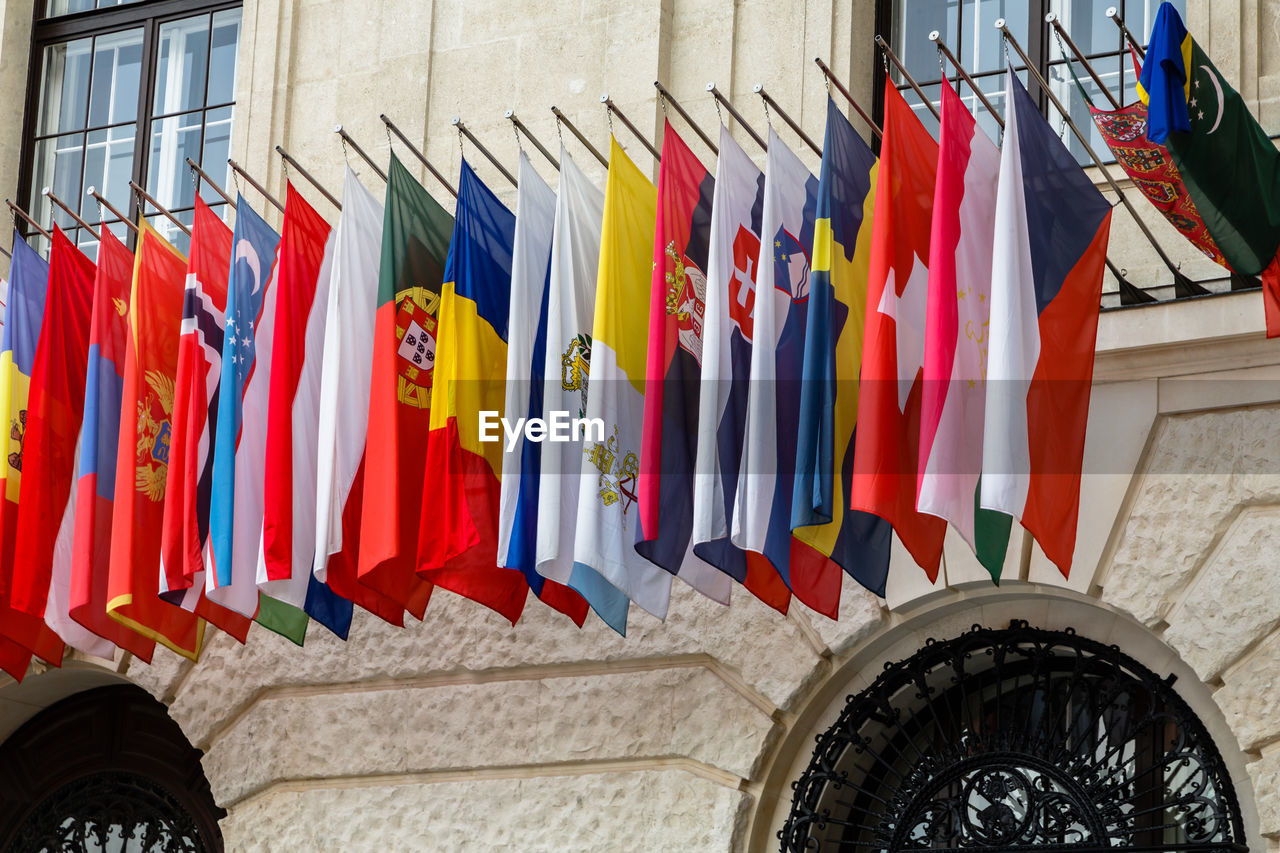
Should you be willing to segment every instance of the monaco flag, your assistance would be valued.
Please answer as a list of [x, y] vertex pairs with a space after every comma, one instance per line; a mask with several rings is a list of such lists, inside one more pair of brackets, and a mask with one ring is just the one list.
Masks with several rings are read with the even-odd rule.
[[1102, 283], [1111, 216], [1111, 206], [1090, 181], [1010, 68], [1006, 86], [1006, 124], [996, 205], [989, 359], [980, 504], [1018, 518], [1065, 577], [1070, 570], [1077, 529], [1080, 483]]
[[1011, 528], [1009, 516], [978, 507], [979, 476], [981, 471], [990, 323], [993, 233], [1000, 152], [980, 129], [958, 95], [949, 87], [943, 87], [939, 156], [932, 221], [923, 372], [923, 387], [918, 484], [918, 510], [948, 520], [975, 552], [994, 579], [998, 582]]
[[946, 522], [915, 510], [925, 316], [932, 203], [938, 147], [892, 82], [886, 79], [884, 125], [873, 218], [859, 412], [857, 422], [851, 508], [874, 513], [887, 520], [917, 563], [935, 581], [939, 568]]

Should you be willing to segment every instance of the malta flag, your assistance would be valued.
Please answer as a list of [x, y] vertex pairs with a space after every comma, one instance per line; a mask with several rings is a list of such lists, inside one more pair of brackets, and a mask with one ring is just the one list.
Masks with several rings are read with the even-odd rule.
[[528, 586], [521, 572], [498, 566], [496, 556], [502, 441], [481, 441], [480, 412], [504, 413], [506, 342], [515, 218], [463, 160], [454, 226], [445, 268], [439, 317], [431, 412], [423, 490], [432, 500], [422, 502], [417, 571], [433, 583], [488, 606], [516, 624], [526, 602]]
[[[249, 381], [245, 396], [241, 445], [236, 455], [245, 454], [248, 470], [261, 470], [261, 532], [257, 582], [260, 592], [303, 611], [345, 640], [352, 620], [352, 603], [337, 596], [313, 575], [318, 398], [326, 306], [335, 240], [329, 225], [290, 184], [277, 262], [275, 306], [270, 358]], [[247, 441], [250, 433], [264, 435], [264, 444]], [[248, 489], [257, 499], [256, 479]]]
[[75, 472], [77, 443], [84, 406], [85, 375], [96, 266], [55, 226], [50, 255], [50, 275], [41, 330], [33, 364], [22, 453], [25, 476], [21, 482], [11, 592], [11, 605], [36, 621], [43, 619], [77, 650], [109, 657], [113, 645], [90, 633], [68, 618], [66, 590], [69, 577], [57, 578], [61, 593], [50, 599], [56, 543], [64, 526], [74, 522], [68, 518], [68, 501]]
[[[355, 570], [359, 546], [359, 521], [363, 490], [363, 464], [367, 425], [374, 324], [383, 224], [383, 206], [361, 183], [349, 167], [344, 178], [343, 208], [338, 226], [327, 302], [324, 306], [324, 338], [318, 406], [317, 459], [313, 574], [317, 580], [328, 585], [334, 592], [397, 626], [403, 625], [403, 606], [359, 583]], [[313, 312], [321, 307], [318, 298]]]
[[[195, 205], [175, 377], [175, 394], [160, 550], [159, 586], [162, 598], [192, 611], [199, 603], [205, 586], [203, 552], [207, 541], [209, 497], [212, 476], [211, 427], [216, 421], [221, 354], [225, 319], [226, 291], [233, 234], [197, 195]], [[219, 606], [209, 619], [243, 643], [247, 635], [249, 619]]]
[[[544, 367], [544, 406], [547, 413], [565, 412], [571, 418], [586, 418], [592, 349], [591, 324], [594, 317], [604, 203], [604, 195], [581, 171], [562, 145], [547, 297], [547, 332]], [[536, 570], [550, 581], [568, 585], [572, 577], [582, 458], [586, 436], [574, 436], [574, 442], [549, 442], [542, 444], [537, 499]], [[630, 602], [620, 590], [589, 572], [584, 574], [576, 588], [602, 620], [619, 632], [624, 630]]]
[[693, 486], [698, 428], [698, 401], [705, 315], [707, 258], [714, 185], [711, 175], [667, 121], [665, 125], [658, 189], [654, 259], [649, 302], [649, 331], [643, 428], [637, 493], [639, 512], [635, 547], [638, 553], [722, 604], [729, 604], [731, 579], [691, 552]]
[[[517, 204], [511, 267], [504, 410], [510, 418], [521, 416], [543, 418], [549, 272], [557, 201], [556, 195], [537, 173], [523, 151], [519, 160]], [[514, 447], [508, 449], [504, 436], [499, 502], [496, 565], [521, 571], [534, 594], [570, 617], [581, 628], [588, 610], [588, 603], [573, 590], [543, 577], [536, 570], [536, 543], [542, 442], [526, 441], [522, 430], [516, 437]]]
[[734, 515], [743, 448], [754, 325], [755, 277], [759, 256], [764, 176], [722, 124], [710, 227], [701, 373], [698, 401], [699, 428], [693, 481], [692, 538], [694, 553], [743, 585], [759, 599], [785, 614], [791, 599], [790, 589], [764, 556], [746, 551], [731, 543], [728, 526]]
[[1006, 84], [1006, 122], [994, 221], [993, 272], [981, 491], [981, 506], [1016, 517], [1065, 576], [1069, 573], [1077, 531], [1080, 477], [1085, 441], [1102, 282], [1112, 210], [1051, 127], [1012, 70]]
[[[751, 388], [747, 405], [744, 443], [732, 529], [732, 541], [741, 548], [764, 555], [790, 588], [794, 589], [790, 574], [792, 545], [791, 512], [811, 264], [809, 250], [813, 243], [818, 183], [797, 156], [770, 129], [760, 235], [765, 240], [755, 274], [754, 340], [749, 373]], [[797, 543], [797, 550], [808, 548]]]
[[41, 618], [13, 608], [10, 603], [10, 583], [18, 529], [17, 518], [27, 433], [30, 384], [44, 317], [50, 274], [50, 266], [15, 232], [14, 236], [6, 321], [0, 346], [0, 410], [8, 427], [3, 439], [5, 457], [3, 496], [0, 506], [3, 527], [0, 532], [0, 637], [13, 642], [0, 642], [0, 667], [19, 681], [24, 676], [31, 650], [50, 663], [60, 665], [63, 652], [63, 641], [47, 627]]
[[[611, 139], [591, 349], [591, 389], [587, 399], [587, 421], [598, 419], [603, 425], [603, 435], [590, 436], [582, 459], [574, 553], [575, 564], [570, 584], [592, 601], [591, 588], [604, 581], [655, 616], [664, 619], [668, 608], [672, 575], [639, 555], [634, 548], [638, 516], [636, 492], [644, 411], [644, 383], [649, 300], [657, 190], [632, 162], [615, 140]], [[611, 626], [621, 633], [625, 631], [625, 619]]]
[[923, 370], [923, 383], [917, 509], [950, 522], [974, 551], [994, 580], [999, 582], [1012, 524], [1008, 515], [981, 509], [978, 503], [982, 455], [991, 310], [992, 257], [997, 185], [1000, 169], [1000, 152], [981, 130], [954, 90], [943, 86], [939, 154], [932, 221]]
[[884, 132], [878, 171], [869, 260], [867, 304], [851, 508], [873, 513], [889, 521], [902, 544], [933, 581], [938, 577], [946, 522], [916, 510], [923, 357], [933, 193], [939, 148], [890, 80], [885, 87]]
[[[69, 614], [80, 626], [150, 663], [156, 641], [108, 617], [106, 610], [112, 524], [113, 520], [124, 364], [129, 332], [129, 307], [135, 258], [108, 228], [101, 229], [89, 337], [83, 419], [79, 442], [79, 458], [75, 486], [75, 518], [69, 557], [55, 555], [55, 579], [64, 560], [70, 563]], [[132, 478], [132, 466], [126, 469]]]
[[865, 317], [870, 236], [877, 165], [875, 155], [829, 97], [814, 234], [796, 444], [796, 467], [791, 506], [792, 534], [797, 544], [791, 555], [791, 584], [796, 596], [809, 607], [837, 619], [843, 570], [875, 595], [884, 596], [890, 554], [891, 528], [882, 518], [846, 508], [851, 486]]
[[[453, 219], [393, 156], [389, 164], [373, 348], [358, 564], [359, 581], [394, 601], [421, 620], [433, 587], [416, 573], [433, 379], [441, 289]], [[435, 525], [422, 536], [442, 534]]]

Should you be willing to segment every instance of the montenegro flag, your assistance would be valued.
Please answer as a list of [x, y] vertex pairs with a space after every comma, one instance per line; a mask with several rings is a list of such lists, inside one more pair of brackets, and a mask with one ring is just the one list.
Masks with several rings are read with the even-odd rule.
[[434, 499], [423, 503], [418, 553], [420, 573], [432, 582], [492, 608], [516, 624], [527, 598], [528, 585], [521, 571], [497, 567], [496, 551], [502, 441], [482, 440], [481, 412], [502, 413], [504, 408], [510, 276], [515, 217], [463, 161], [455, 223], [444, 275], [437, 339], [433, 406], [431, 410], [424, 489]]

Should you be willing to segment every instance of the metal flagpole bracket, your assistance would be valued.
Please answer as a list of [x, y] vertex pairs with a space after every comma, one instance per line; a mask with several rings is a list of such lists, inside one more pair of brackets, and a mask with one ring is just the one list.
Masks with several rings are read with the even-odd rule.
[[204, 170], [191, 158], [187, 157], [186, 162], [191, 170], [196, 173], [202, 178], [204, 182], [217, 192], [234, 211], [236, 208], [236, 203], [224, 189], [210, 177], [208, 173]]
[[183, 223], [170, 211], [162, 205], [143, 188], [134, 181], [130, 181], [129, 186], [140, 200], [150, 204], [158, 212], [168, 219], [180, 230], [189, 237], [191, 233], [189, 228]]
[[766, 115], [770, 106], [779, 116], [801, 139], [814, 152], [821, 158], [822, 150], [789, 115], [767, 92], [762, 84], [757, 84], [752, 90], [761, 97], [766, 107]]
[[1139, 56], [1139, 59], [1145, 60], [1146, 50], [1139, 41], [1128, 28], [1117, 8], [1113, 6], [1105, 10], [1105, 15], [1113, 21], [1121, 31], [1124, 37]]
[[461, 136], [465, 136], [496, 169], [514, 186], [518, 186], [517, 180], [470, 131], [457, 115], [452, 120], [452, 125], [456, 127], [459, 132], [461, 142]]
[[133, 233], [138, 234], [139, 230], [138, 226], [115, 207], [92, 186], [87, 189], [86, 194], [94, 199], [98, 204], [100, 208], [100, 218], [105, 222], [106, 217], [102, 214], [102, 209], [109, 211], [116, 217], [117, 221], [123, 222]]
[[659, 81], [654, 80], [654, 85], [663, 101], [671, 106], [683, 119], [686, 123], [712, 152], [718, 156], [718, 148], [711, 139], [692, 119], [682, 106]]
[[1070, 116], [1068, 111], [1029, 58], [1017, 40], [1008, 29], [1004, 18], [995, 21], [996, 28], [1001, 31], [1006, 41], [1021, 58], [1027, 69], [1053, 104], [1085, 150], [1111, 189], [1126, 208], [1154, 250], [1173, 275], [1176, 292], [1180, 289], [1189, 290], [1198, 286], [1183, 274], [1164, 251], [1130, 200], [1112, 177], [1085, 135]]
[[929, 110], [936, 120], [941, 121], [940, 113], [890, 47], [886, 40], [880, 35], [876, 35], [875, 40], [887, 61], [892, 63], [902, 77], [910, 86], [921, 101]]
[[429, 161], [421, 150], [411, 143], [399, 128], [384, 114], [380, 114], [379, 118], [384, 124], [388, 132], [388, 140], [390, 144], [390, 134], [394, 133], [404, 146], [423, 164], [436, 180], [440, 182], [456, 199], [458, 191], [441, 172]]
[[522, 135], [559, 171], [560, 165], [558, 160], [523, 123], [513, 110], [507, 110], [504, 117], [511, 121], [519, 142]]
[[233, 174], [237, 175], [242, 178], [280, 212], [284, 213], [284, 207], [279, 201], [266, 190], [264, 186], [255, 179], [232, 158], [228, 158], [227, 162], [229, 167], [233, 170]]
[[713, 97], [718, 105], [723, 107], [729, 112], [731, 116], [743, 129], [762, 149], [767, 150], [767, 143], [743, 118], [726, 96], [717, 89], [715, 82], [708, 82], [706, 89]]
[[287, 165], [291, 165], [306, 180], [316, 189], [333, 205], [341, 212], [342, 206], [338, 199], [329, 192], [294, 158], [280, 145], [276, 145], [275, 150]]
[[14, 215], [20, 218], [47, 239], [51, 239], [51, 233], [40, 225], [23, 209], [11, 200], [6, 197], [5, 202], [8, 206]]
[[875, 137], [879, 139], [883, 137], [882, 129], [860, 106], [846, 87], [835, 75], [821, 58], [815, 58], [815, 62], [823, 74], [828, 84], [828, 92], [832, 84], [840, 92], [862, 119], [870, 128]]
[[657, 148], [646, 138], [616, 105], [607, 93], [601, 96], [600, 101], [610, 115], [616, 115], [628, 129], [644, 146], [656, 160], [661, 161], [661, 155]]
[[550, 109], [557, 120], [558, 126], [562, 125], [570, 130], [570, 131], [589, 152], [606, 168], [608, 167], [608, 161], [586, 138], [579, 130], [557, 106], [553, 105]]
[[387, 177], [385, 171], [380, 168], [365, 151], [343, 127], [340, 123], [335, 127], [334, 132], [338, 134], [342, 141], [345, 153], [346, 146], [350, 146], [364, 162], [368, 164], [373, 170], [382, 180], [386, 181]]
[[100, 240], [102, 235], [98, 232], [64, 201], [52, 192], [51, 188], [47, 187], [42, 189], [42, 194], [68, 214], [78, 225], [86, 230], [96, 240]]
[[1062, 25], [1057, 14], [1051, 12], [1045, 16], [1045, 21], [1050, 24], [1059, 42], [1059, 46], [1065, 60], [1069, 63], [1070, 59], [1067, 55], [1067, 47], [1071, 51], [1084, 67], [1098, 87], [1103, 93], [1115, 110], [1119, 110], [1122, 106], [1114, 95]]

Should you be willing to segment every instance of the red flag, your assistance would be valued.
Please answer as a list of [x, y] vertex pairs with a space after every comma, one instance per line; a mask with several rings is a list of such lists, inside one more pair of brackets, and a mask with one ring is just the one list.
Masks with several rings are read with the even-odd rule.
[[13, 606], [35, 618], [43, 618], [51, 579], [55, 540], [65, 511], [74, 473], [76, 445], [83, 413], [90, 324], [96, 271], [93, 263], [56, 227], [50, 257], [50, 277], [44, 316], [31, 379], [24, 444], [25, 475], [21, 483], [17, 525], [21, 533], [16, 542], [11, 593]]
[[70, 594], [70, 615], [82, 626], [149, 663], [152, 657], [155, 641], [106, 616], [107, 589], [119, 424], [121, 419], [121, 379], [129, 330], [128, 315], [134, 257], [108, 229], [102, 228], [91, 318], [84, 410], [80, 444], [80, 464], [75, 487], [77, 491]]
[[938, 576], [946, 521], [916, 511], [917, 475], [922, 397], [922, 370], [932, 206], [939, 148], [890, 80], [885, 83], [885, 116], [872, 225], [860, 401], [857, 424], [851, 508], [874, 513], [889, 521], [903, 544], [932, 581]]

